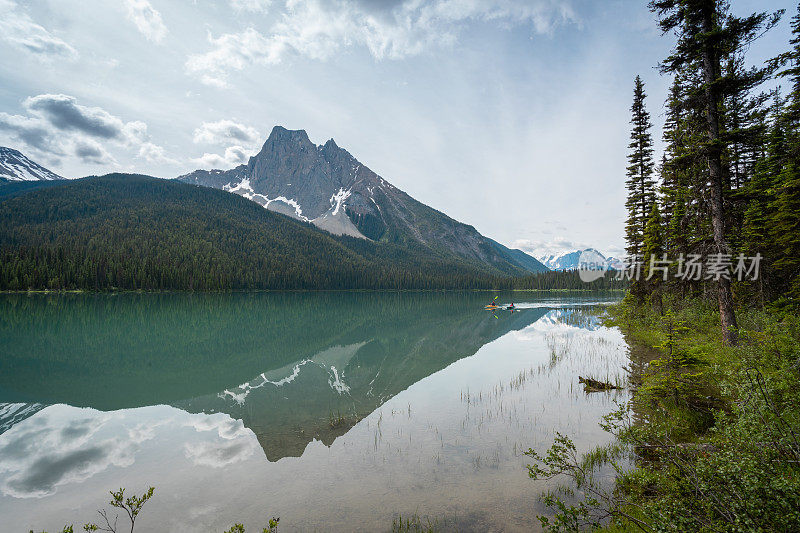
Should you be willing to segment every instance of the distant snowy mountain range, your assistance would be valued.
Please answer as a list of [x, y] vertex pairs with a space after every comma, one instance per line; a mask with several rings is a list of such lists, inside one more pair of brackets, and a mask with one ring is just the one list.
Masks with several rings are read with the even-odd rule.
[[591, 252], [603, 258], [610, 269], [619, 269], [622, 263], [619, 259], [612, 257], [607, 257], [595, 249], [591, 248], [568, 252], [558, 255], [553, 254], [538, 256], [539, 261], [551, 270], [565, 271], [568, 270], [578, 270], [580, 257], [583, 252]]
[[6, 147], [0, 147], [0, 182], [23, 181], [56, 180], [60, 180], [64, 178], [45, 168], [30, 159], [20, 152], [14, 149]]

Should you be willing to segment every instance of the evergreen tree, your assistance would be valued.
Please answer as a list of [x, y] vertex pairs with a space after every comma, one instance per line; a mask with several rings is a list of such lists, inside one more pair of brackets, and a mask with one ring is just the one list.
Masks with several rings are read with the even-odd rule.
[[662, 229], [662, 220], [660, 210], [656, 201], [652, 205], [645, 228], [643, 246], [643, 259], [648, 265], [652, 258], [661, 259], [664, 252], [664, 243]]
[[782, 286], [787, 288], [794, 298], [800, 298], [800, 4], [792, 22], [791, 50], [778, 59], [787, 67], [778, 75], [789, 80], [790, 89], [784, 111], [780, 118], [785, 137], [785, 158], [784, 163], [776, 179], [777, 185], [775, 193], [774, 212], [772, 220], [776, 248], [780, 250], [780, 255], [774, 262], [776, 274]]
[[626, 206], [628, 213], [626, 225], [626, 238], [628, 245], [626, 250], [629, 255], [637, 255], [641, 253], [645, 228], [651, 208], [655, 200], [655, 182], [653, 178], [652, 141], [650, 116], [645, 107], [645, 100], [646, 96], [642, 79], [638, 75], [635, 79], [633, 103], [631, 107], [632, 119], [631, 141], [629, 147], [626, 188], [628, 192]]
[[[700, 81], [685, 94], [683, 106], [701, 112], [705, 120], [705, 140], [696, 146], [708, 169], [708, 213], [710, 218], [713, 253], [730, 254], [726, 224], [726, 211], [727, 181], [723, 166], [723, 155], [735, 141], [723, 129], [723, 105], [726, 99], [745, 94], [761, 83], [768, 73], [768, 68], [728, 71], [723, 75], [721, 62], [746, 46], [777, 22], [781, 14], [756, 13], [743, 18], [731, 15], [727, 1], [719, 0], [652, 0], [648, 6], [657, 14], [662, 31], [676, 33], [677, 43], [671, 54], [660, 65], [662, 73], [700, 72]], [[717, 297], [723, 336], [728, 345], [737, 343], [737, 325], [730, 280], [721, 277], [717, 282]]]
[[659, 312], [662, 312], [662, 304], [661, 291], [664, 280], [662, 271], [658, 270], [656, 265], [663, 267], [666, 265], [659, 265], [655, 262], [661, 261], [664, 253], [664, 244], [662, 228], [662, 220], [657, 201], [653, 203], [645, 228], [643, 244], [643, 261], [646, 278], [644, 282], [647, 288], [647, 292], [651, 295], [651, 300], [656, 306]]
[[765, 154], [756, 164], [752, 179], [748, 182], [739, 195], [743, 204], [743, 219], [739, 251], [749, 256], [760, 254], [765, 258], [761, 266], [758, 287], [761, 301], [772, 298], [774, 291], [781, 290], [779, 280], [774, 278], [771, 265], [783, 252], [775, 245], [777, 238], [775, 227], [776, 195], [778, 180], [782, 173], [787, 157], [785, 130], [781, 117], [783, 102], [777, 95], [772, 113], [772, 123], [765, 141]]

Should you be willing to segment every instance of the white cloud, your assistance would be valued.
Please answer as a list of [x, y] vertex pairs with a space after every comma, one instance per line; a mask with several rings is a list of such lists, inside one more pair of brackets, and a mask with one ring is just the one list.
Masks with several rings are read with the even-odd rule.
[[0, 113], [0, 131], [4, 131], [33, 151], [51, 158], [59, 158], [68, 154], [75, 155], [85, 163], [97, 165], [118, 165], [117, 161], [108, 151], [109, 146], [130, 150], [149, 162], [168, 163], [178, 163], [173, 159], [169, 158], [162, 147], [150, 142], [146, 123], [139, 121], [126, 122], [101, 108], [79, 104], [75, 97], [63, 94], [42, 94], [26, 98], [22, 105], [28, 111], [28, 116]]
[[168, 157], [164, 148], [151, 142], [144, 142], [139, 148], [137, 157], [145, 159], [148, 163], [159, 163], [176, 164], [180, 163], [176, 159]]
[[203, 441], [184, 444], [184, 455], [196, 465], [208, 466], [216, 468], [223, 467], [243, 460], [251, 456], [259, 447], [258, 442], [251, 430], [245, 427], [241, 420], [235, 420], [226, 415], [219, 414], [211, 415], [194, 415], [187, 424], [199, 432], [216, 431], [218, 438], [207, 438]]
[[78, 57], [78, 52], [69, 44], [32, 20], [30, 16], [22, 11], [17, 4], [9, 0], [0, 0], [0, 39], [19, 49], [35, 55], [43, 59], [62, 59], [73, 60]]
[[223, 144], [231, 142], [237, 142], [249, 144], [257, 142], [261, 139], [258, 132], [255, 128], [230, 120], [225, 119], [214, 122], [203, 122], [201, 126], [194, 130], [193, 143], [219, 144]]
[[233, 70], [241, 70], [252, 64], [276, 64], [293, 54], [324, 61], [346, 47], [364, 46], [375, 59], [398, 59], [422, 53], [427, 47], [454, 44], [463, 25], [473, 21], [492, 21], [507, 25], [529, 25], [535, 33], [550, 33], [557, 24], [575, 19], [569, 4], [555, 0], [413, 0], [379, 3], [350, 0], [286, 0], [285, 10], [267, 36], [251, 27], [241, 32], [224, 34], [216, 38], [209, 34], [211, 50], [205, 53], [191, 55], [186, 62], [187, 71], [200, 77], [201, 81], [209, 85], [225, 86], [227, 74]]
[[239, 11], [243, 11], [257, 13], [266, 13], [269, 7], [272, 3], [272, 0], [230, 0], [230, 3], [234, 10]]
[[134, 121], [123, 124], [122, 133], [129, 143], [134, 144], [146, 141], [149, 137], [147, 130], [147, 125], [141, 121]]
[[212, 153], [205, 153], [199, 158], [191, 159], [203, 169], [227, 169], [247, 162], [249, 158], [253, 154], [241, 146], [235, 145], [226, 148], [224, 155]]
[[195, 129], [193, 135], [193, 142], [199, 144], [212, 144], [221, 145], [228, 144], [223, 155], [205, 152], [202, 156], [191, 160], [202, 168], [207, 169], [230, 168], [246, 162], [256, 151], [257, 144], [261, 141], [260, 133], [255, 128], [227, 119], [213, 122], [203, 122], [200, 127]]
[[163, 22], [160, 12], [153, 8], [148, 0], [125, 0], [125, 5], [128, 19], [132, 21], [140, 32], [149, 40], [159, 43], [163, 40], [167, 32], [167, 28]]
[[216, 39], [209, 34], [209, 40], [214, 48], [207, 53], [193, 55], [187, 60], [186, 67], [189, 72], [200, 74], [200, 79], [204, 84], [221, 87], [226, 86], [225, 78], [228, 71], [233, 70], [241, 70], [252, 63], [277, 63], [280, 59], [280, 55], [274, 52], [270, 41], [253, 28], [249, 28], [243, 32], [234, 34], [225, 34]]

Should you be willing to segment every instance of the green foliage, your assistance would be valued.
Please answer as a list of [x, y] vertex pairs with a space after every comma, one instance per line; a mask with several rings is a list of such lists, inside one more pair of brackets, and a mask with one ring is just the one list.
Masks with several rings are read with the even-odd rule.
[[656, 190], [653, 175], [653, 143], [650, 131], [652, 124], [644, 102], [646, 97], [643, 80], [637, 75], [634, 85], [634, 96], [631, 111], [632, 115], [631, 122], [632, 127], [629, 148], [626, 186], [627, 192], [626, 206], [628, 213], [626, 225], [627, 254], [636, 255], [642, 253], [644, 236], [648, 219], [650, 215], [652, 206], [656, 200]]
[[[109, 491], [112, 497], [109, 503], [112, 507], [120, 509], [124, 512], [130, 523], [130, 531], [133, 532], [136, 520], [144, 505], [154, 495], [154, 487], [150, 487], [142, 496], [133, 495], [126, 498], [124, 495], [125, 488], [121, 488], [117, 491]], [[98, 525], [94, 523], [88, 523], [84, 525], [84, 531], [103, 531], [117, 533], [117, 528], [118, 516], [115, 516], [112, 522], [108, 515], [107, 511], [103, 509], [97, 512], [103, 519], [104, 525]]]
[[583, 281], [577, 271], [548, 271], [523, 277], [515, 278], [512, 283], [515, 290], [550, 290], [601, 291], [622, 290], [628, 287], [629, 281], [616, 279], [617, 272], [609, 270], [604, 277], [589, 283]]
[[532, 459], [533, 463], [527, 465], [529, 477], [535, 480], [548, 480], [559, 477], [568, 479], [568, 484], [561, 484], [554, 490], [548, 490], [541, 495], [541, 501], [553, 511], [553, 517], [541, 515], [538, 518], [543, 528], [553, 532], [597, 529], [614, 517], [634, 518], [623, 510], [624, 500], [620, 500], [617, 494], [606, 489], [603, 483], [597, 480], [594, 475], [597, 468], [609, 463], [621, 476], [623, 469], [617, 461], [626, 455], [624, 447], [614, 445], [595, 449], [582, 457], [578, 456], [576, 448], [571, 439], [557, 432], [554, 444], [543, 455], [531, 449], [523, 453]]
[[[661, 356], [650, 364], [641, 376], [630, 376], [638, 385], [630, 402], [606, 417], [603, 427], [617, 438], [611, 450], [599, 449], [579, 458], [570, 440], [560, 434], [546, 455], [528, 454], [541, 463], [529, 468], [532, 477], [565, 476], [571, 485], [559, 493], [546, 494], [544, 499], [556, 516], [542, 522], [553, 531], [603, 527], [609, 530], [680, 531], [791, 531], [800, 523], [800, 386], [800, 318], [780, 310], [742, 312], [739, 346], [726, 346], [718, 337], [715, 310], [702, 301], [670, 300], [664, 317], [628, 299], [613, 310], [613, 321], [622, 327], [631, 345], [646, 339], [657, 345]], [[593, 484], [592, 473], [607, 463], [618, 473], [615, 486]], [[637, 469], [625, 469], [616, 461], [630, 451], [635, 453]]]
[[[151, 499], [154, 493], [154, 487], [150, 487], [142, 496], [132, 495], [128, 497], [124, 496], [125, 489], [121, 488], [117, 491], [109, 491], [112, 497], [109, 503], [112, 507], [123, 510], [128, 518], [130, 525], [129, 531], [133, 533], [136, 519], [139, 515], [145, 503]], [[106, 510], [101, 510], [97, 512], [103, 519], [103, 524], [99, 525], [92, 523], [85, 524], [83, 529], [88, 532], [97, 531], [112, 533], [121, 533], [123, 529], [118, 529], [118, 516], [110, 519]], [[273, 517], [267, 521], [267, 527], [263, 528], [262, 533], [277, 533], [280, 518]], [[244, 525], [236, 522], [231, 528], [223, 533], [245, 533]], [[61, 533], [73, 533], [73, 525], [65, 526]]]
[[77, 180], [58, 186], [42, 188], [0, 201], [0, 290], [97, 290], [120, 289], [145, 290], [356, 289], [510, 288], [510, 275], [522, 274], [521, 270], [501, 265], [495, 267], [416, 243], [398, 245], [330, 235], [309, 225], [269, 211], [248, 200], [226, 192], [142, 176], [118, 174]]
[[[280, 518], [272, 517], [268, 522], [267, 527], [263, 527], [262, 533], [277, 533], [279, 524]], [[239, 523], [235, 523], [232, 527], [223, 533], [245, 533], [245, 528], [243, 524]]]
[[664, 247], [664, 242], [662, 232], [662, 220], [657, 201], [653, 202], [644, 231], [644, 236], [642, 248], [644, 260], [649, 261], [653, 258], [660, 259], [662, 255]]
[[[747, 345], [732, 349], [717, 344], [709, 346], [706, 339], [711, 335], [707, 324], [690, 328], [684, 347], [707, 347], [701, 350], [709, 359], [708, 369], [692, 378], [695, 387], [705, 387], [717, 405], [689, 405], [685, 412], [639, 406], [647, 421], [646, 425], [617, 425], [617, 434], [650, 460], [638, 471], [623, 478], [619, 486], [636, 497], [653, 528], [661, 530], [786, 531], [793, 529], [800, 520], [800, 440], [800, 422], [797, 359], [799, 338], [795, 327], [770, 314], [746, 317], [762, 329], [741, 331]], [[681, 433], [675, 428], [691, 425], [691, 412], [710, 414], [710, 424]], [[651, 375], [644, 380], [645, 387], [671, 371], [663, 364], [651, 368]], [[652, 401], [660, 393], [652, 387], [647, 393]], [[661, 391], [661, 401], [670, 403], [669, 393]], [[665, 349], [675, 344], [666, 334]]]

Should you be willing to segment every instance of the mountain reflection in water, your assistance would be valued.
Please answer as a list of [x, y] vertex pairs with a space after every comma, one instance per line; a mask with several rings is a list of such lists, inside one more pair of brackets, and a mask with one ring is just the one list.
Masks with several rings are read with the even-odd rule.
[[[343, 530], [336, 511], [343, 505], [368, 528], [385, 523], [387, 512], [429, 507], [444, 515], [455, 504], [483, 513], [488, 528], [525, 529], [535, 525], [531, 509], [510, 519], [506, 511], [533, 505], [501, 495], [524, 476], [522, 447], [544, 445], [554, 430], [584, 433], [598, 442], [596, 422], [619, 392], [588, 397], [570, 384], [580, 369], [593, 368], [597, 376], [622, 369], [627, 357], [621, 335], [599, 325], [596, 304], [610, 298], [530, 297], [515, 312], [485, 312], [486, 293], [237, 293], [232, 294], [4, 295], [0, 299], [0, 514], [18, 516], [18, 528], [51, 528], [67, 514], [99, 505], [106, 489], [123, 484], [151, 483], [200, 508], [175, 516], [153, 504], [152, 515], [177, 530], [253, 517], [254, 493], [270, 501], [270, 508], [283, 514], [287, 530], [317, 528]], [[311, 485], [329, 490], [312, 513], [294, 507], [310, 497]], [[485, 491], [497, 491], [505, 505], [486, 497]], [[86, 494], [76, 505], [73, 485]]]

